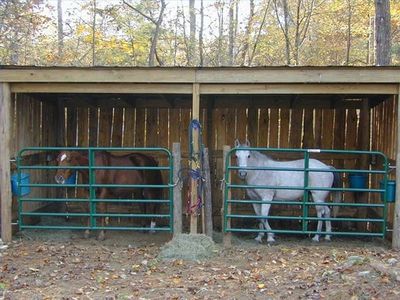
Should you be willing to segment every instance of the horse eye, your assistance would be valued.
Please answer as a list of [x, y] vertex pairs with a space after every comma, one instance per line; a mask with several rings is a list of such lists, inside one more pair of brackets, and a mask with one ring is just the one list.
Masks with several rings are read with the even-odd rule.
[[248, 155], [248, 158], [250, 158], [250, 155]]

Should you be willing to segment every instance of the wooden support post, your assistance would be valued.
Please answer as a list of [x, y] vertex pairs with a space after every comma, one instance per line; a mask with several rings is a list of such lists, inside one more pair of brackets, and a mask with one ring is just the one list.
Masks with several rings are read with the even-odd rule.
[[[230, 146], [224, 145], [223, 148], [223, 177], [225, 180], [226, 170], [226, 161], [228, 154], [230, 150]], [[226, 248], [227, 247], [231, 246], [231, 242], [232, 236], [231, 232], [226, 232], [223, 236], [223, 244]], [[224, 225], [225, 207], [224, 202], [225, 204], [225, 197], [224, 192], [225, 194], [225, 189], [223, 189], [222, 194], [223, 192], [222, 196], [223, 202], [221, 210], [222, 220], [222, 227], [224, 230]], [[232, 205], [228, 204], [226, 214], [231, 214], [231, 206]], [[231, 222], [229, 218], [227, 221], [226, 228], [230, 228], [231, 226]], [[228, 192], [227, 198], [231, 199], [231, 192], [229, 189]], [[230, 174], [228, 174], [228, 179], [230, 179]], [[227, 184], [227, 182], [224, 183]]]
[[[199, 120], [200, 116], [200, 101], [199, 84], [193, 84], [192, 105], [192, 120]], [[200, 146], [198, 141], [199, 137], [199, 131], [192, 129], [192, 141], [187, 141], [192, 144], [193, 153], [194, 157], [199, 157]], [[197, 180], [191, 178], [191, 199], [190, 204], [192, 208], [195, 207], [198, 200], [197, 184]], [[196, 213], [192, 213], [190, 220], [190, 234], [198, 234], [198, 218]], [[196, 162], [192, 160], [190, 163], [192, 169], [196, 169]]]
[[212, 209], [212, 200], [211, 183], [210, 172], [209, 155], [208, 148], [205, 148], [203, 152], [204, 162], [203, 171], [204, 169], [205, 177], [205, 195], [204, 202], [205, 212], [203, 217], [205, 221], [205, 234], [211, 238], [212, 238], [213, 230]]
[[[369, 98], [363, 99], [360, 117], [360, 124], [365, 124], [361, 131], [360, 144], [360, 150], [366, 151], [370, 151], [370, 117]], [[359, 162], [359, 168], [361, 169], [368, 170], [370, 162], [369, 161], [370, 157], [366, 154], [361, 156]], [[361, 192], [355, 194], [356, 202], [363, 203], [368, 203], [368, 193]], [[357, 211], [357, 218], [361, 218], [363, 219], [367, 218], [368, 211], [366, 207], [359, 207]], [[367, 222], [357, 222], [356, 226], [359, 231], [367, 231]]]
[[396, 170], [396, 197], [395, 206], [394, 219], [392, 239], [392, 247], [398, 251], [400, 248], [400, 164], [400, 108], [400, 83], [398, 86], [398, 90], [397, 113], [397, 135]]
[[[180, 186], [176, 185], [173, 192], [174, 196], [173, 203], [174, 206], [173, 211], [173, 219], [174, 217], [173, 226], [173, 235], [175, 236], [182, 233], [182, 191]], [[173, 179], [173, 183], [177, 183], [179, 179], [178, 175], [181, 168], [181, 150], [180, 143], [173, 143], [172, 152], [173, 150], [173, 166], [174, 170]]]
[[1, 239], [5, 242], [10, 242], [12, 238], [12, 200], [10, 178], [10, 119], [11, 113], [10, 109], [11, 105], [11, 98], [10, 85], [7, 83], [0, 83], [0, 149], [0, 189], [1, 223]]

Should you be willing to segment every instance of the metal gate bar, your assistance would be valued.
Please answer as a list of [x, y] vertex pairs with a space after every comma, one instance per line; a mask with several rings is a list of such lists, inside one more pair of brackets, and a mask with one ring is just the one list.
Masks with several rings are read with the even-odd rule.
[[[87, 229], [128, 230], [141, 230], [172, 231], [173, 227], [173, 158], [171, 153], [168, 149], [159, 147], [153, 148], [136, 148], [128, 147], [124, 148], [110, 147], [31, 147], [22, 149], [18, 154], [17, 161], [17, 173], [18, 191], [17, 195], [18, 203], [18, 222], [20, 230], [25, 229], [76, 229], [83, 230]], [[135, 166], [95, 166], [95, 151], [141, 152], [157, 152], [165, 155], [168, 162], [168, 166], [149, 167]], [[100, 184], [96, 183], [95, 174], [96, 170], [163, 170], [168, 172], [168, 183], [159, 185], [145, 184], [137, 184], [133, 185], [125, 184]], [[32, 165], [23, 165], [23, 155], [31, 151], [39, 152], [79, 151], [81, 152], [88, 151], [89, 166], [54, 166]], [[81, 184], [33, 183], [28, 184], [21, 182], [21, 171], [38, 170], [54, 171], [59, 169], [68, 169], [76, 171], [86, 169], [89, 173], [89, 182]], [[113, 198], [102, 199], [96, 198], [96, 189], [101, 187], [112, 188], [159, 188], [168, 190], [168, 195], [167, 199], [111, 199]], [[98, 202], [117, 203], [146, 203], [167, 204], [169, 208], [167, 214], [143, 214], [121, 213], [100, 213], [96, 212], [96, 208]], [[21, 189], [25, 187], [36, 188], [87, 188], [89, 191], [89, 198], [54, 198], [21, 196]], [[89, 206], [89, 212], [85, 213], [78, 213], [40, 212], [24, 211], [24, 202], [29, 203], [39, 202], [46, 203], [87, 203]], [[132, 226], [98, 226], [96, 220], [101, 217], [118, 218], [159, 218], [168, 219], [168, 226], [150, 228], [146, 227]], [[24, 223], [24, 218], [29, 216], [34, 217], [86, 217], [90, 219], [90, 224], [86, 226], [82, 225], [71, 226], [67, 225], [32, 225]]]
[[[308, 229], [309, 221], [325, 221], [329, 220], [339, 222], [364, 222], [381, 224], [382, 228], [381, 232], [340, 231], [332, 232], [331, 235], [356, 236], [375, 236], [384, 237], [386, 233], [387, 207], [387, 188], [389, 166], [387, 158], [383, 153], [375, 151], [335, 150], [308, 149], [258, 148], [238, 147], [230, 150], [227, 155], [226, 159], [224, 197], [224, 232], [267, 232], [293, 234], [322, 234], [326, 233]], [[305, 161], [304, 168], [281, 168], [249, 166], [250, 167], [240, 167], [231, 165], [231, 157], [237, 150], [241, 150], [271, 152], [278, 152], [301, 153]], [[271, 186], [261, 185], [233, 184], [231, 180], [231, 173], [240, 169], [245, 170], [286, 171], [300, 171], [305, 173], [303, 187], [293, 186]], [[328, 169], [324, 170], [309, 168], [309, 161], [311, 153], [366, 155], [380, 157], [383, 163], [378, 170], [361, 170], [344, 168], [342, 169]], [[342, 174], [347, 173], [381, 176], [384, 188], [354, 188], [346, 187], [338, 188], [310, 187], [308, 183], [308, 176], [309, 172], [334, 172]], [[271, 189], [294, 190], [303, 190], [303, 199], [300, 201], [280, 201], [279, 199], [271, 201], [230, 199], [228, 191], [236, 189]], [[378, 218], [321, 218], [308, 216], [309, 208], [316, 205], [321, 206], [325, 205], [343, 207], [355, 207], [376, 208], [382, 210], [382, 217]], [[309, 197], [309, 192], [314, 190], [368, 193], [376, 193], [383, 196], [383, 203], [334, 203], [330, 202], [320, 203], [310, 202]], [[237, 205], [260, 204], [286, 205], [293, 206], [301, 206], [301, 216], [263, 216], [227, 213], [228, 205]], [[301, 222], [301, 230], [290, 230], [274, 229], [270, 230], [255, 228], [247, 228], [233, 227], [230, 221], [228, 226], [228, 220], [243, 219], [260, 219], [283, 220], [296, 220]]]

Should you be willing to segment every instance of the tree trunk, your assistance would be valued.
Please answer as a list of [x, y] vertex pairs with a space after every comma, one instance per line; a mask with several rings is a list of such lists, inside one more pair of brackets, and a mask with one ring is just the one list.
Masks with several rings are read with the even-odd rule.
[[57, 30], [58, 28], [58, 61], [60, 64], [63, 60], [63, 51], [64, 45], [63, 36], [63, 17], [62, 4], [62, 0], [58, 0], [57, 2], [58, 24]]
[[229, 38], [228, 53], [229, 65], [232, 66], [234, 62], [234, 21], [235, 23], [234, 16], [234, 0], [232, 0], [230, 1], [229, 10]]
[[274, 5], [277, 21], [284, 35], [285, 41], [285, 46], [286, 64], [289, 65], [291, 64], [290, 42], [289, 33], [289, 20], [290, 22], [289, 10], [287, 0], [281, 0], [281, 3], [283, 11], [284, 18], [283, 19], [283, 25], [280, 20], [281, 18], [281, 14], [278, 10], [277, 0], [274, 0]]
[[188, 63], [191, 67], [192, 66], [196, 63], [194, 63], [195, 59], [195, 51], [196, 35], [195, 37], [196, 31], [196, 23], [195, 4], [195, 0], [190, 0], [189, 5], [190, 25], [190, 33], [189, 48]]
[[218, 43], [217, 62], [217, 66], [221, 66], [222, 62], [222, 58], [221, 54], [222, 54], [221, 48], [222, 50], [223, 34], [223, 14], [224, 16], [223, 7], [223, 2], [221, 5], [221, 8], [217, 10], [219, 25], [219, 30]]
[[250, 9], [248, 23], [246, 28], [245, 41], [243, 48], [242, 57], [242, 65], [246, 65], [246, 57], [248, 56], [248, 52], [250, 41], [250, 37], [252, 29], [253, 24], [254, 12], [255, 7], [254, 0], [250, 0], [249, 5], [250, 3]]
[[390, 0], [375, 0], [375, 11], [376, 9], [375, 18], [375, 28], [376, 50], [376, 65], [380, 66], [383, 65], [391, 65], [391, 27], [390, 4]]
[[149, 66], [154, 66], [155, 60], [156, 50], [159, 34], [161, 26], [163, 20], [163, 16], [165, 8], [166, 7], [165, 0], [161, 0], [161, 8], [160, 13], [158, 19], [155, 24], [156, 25], [153, 36], [152, 38], [150, 51], [149, 56]]
[[352, 11], [351, 0], [347, 0], [348, 8], [348, 12], [347, 37], [346, 57], [346, 65], [349, 65], [350, 61], [351, 40], [351, 29], [352, 15]]
[[203, 39], [204, 21], [204, 5], [203, 0], [201, 0], [200, 17], [200, 21], [199, 40], [199, 61], [200, 59], [199, 65], [202, 66], [204, 65], [204, 56], [203, 52], [204, 50]]
[[96, 9], [97, 7], [96, 0], [93, 0], [93, 12], [92, 29], [92, 66], [95, 66], [95, 45], [96, 39], [95, 35], [96, 29]]

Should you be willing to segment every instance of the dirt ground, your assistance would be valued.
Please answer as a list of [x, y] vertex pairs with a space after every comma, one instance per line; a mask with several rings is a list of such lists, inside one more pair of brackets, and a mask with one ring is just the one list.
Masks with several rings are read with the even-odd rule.
[[[219, 248], [214, 258], [204, 261], [190, 261], [178, 260], [162, 261], [158, 256], [161, 247], [172, 238], [169, 234], [161, 233], [156, 234], [123, 232], [108, 232], [106, 241], [99, 242], [92, 238], [84, 240], [81, 232], [57, 231], [25, 231], [14, 238], [7, 249], [0, 250], [0, 299], [386, 299], [400, 299], [400, 253], [392, 250], [381, 240], [345, 238], [334, 238], [332, 242], [312, 243], [308, 237], [298, 237], [280, 236], [274, 245], [256, 244], [251, 235], [234, 236], [232, 248]], [[215, 240], [220, 241], [221, 235], [216, 234]]]

